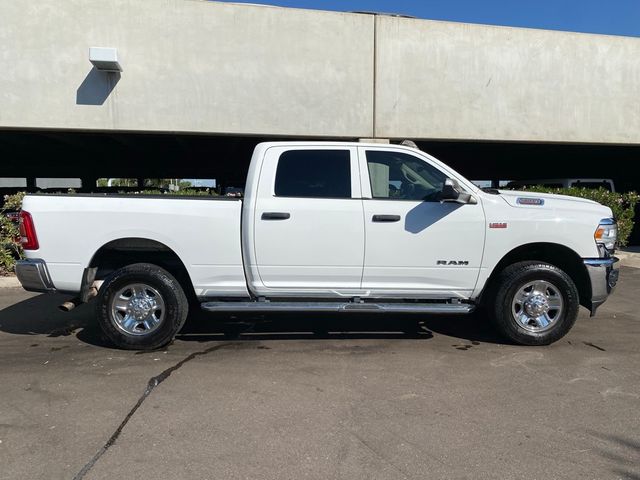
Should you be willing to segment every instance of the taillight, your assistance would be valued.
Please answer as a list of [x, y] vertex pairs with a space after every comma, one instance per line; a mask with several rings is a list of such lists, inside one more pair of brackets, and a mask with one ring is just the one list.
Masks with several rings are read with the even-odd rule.
[[39, 245], [32, 217], [29, 212], [23, 210], [20, 213], [20, 221], [19, 225], [20, 237], [20, 242], [24, 250], [35, 250], [39, 249]]

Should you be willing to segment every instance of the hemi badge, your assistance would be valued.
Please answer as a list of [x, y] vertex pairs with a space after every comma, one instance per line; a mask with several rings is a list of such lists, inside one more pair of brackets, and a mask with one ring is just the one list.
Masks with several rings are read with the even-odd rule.
[[507, 223], [490, 223], [489, 226], [489, 228], [494, 229], [505, 229], [509, 226], [508, 225]]
[[521, 197], [517, 198], [517, 203], [521, 205], [530, 205], [539, 206], [544, 205], [544, 200], [540, 198], [524, 197]]

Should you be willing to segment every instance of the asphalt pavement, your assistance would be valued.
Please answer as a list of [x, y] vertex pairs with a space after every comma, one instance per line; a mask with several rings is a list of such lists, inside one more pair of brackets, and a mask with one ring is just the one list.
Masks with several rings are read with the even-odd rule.
[[419, 317], [331, 315], [190, 318], [184, 333], [165, 350], [147, 353], [120, 351], [106, 345], [93, 321], [93, 305], [83, 305], [67, 315], [54, 308], [66, 298], [58, 295], [34, 295], [15, 288], [0, 288], [0, 479], [111, 479], [115, 478], [228, 479], [640, 479], [640, 269], [623, 268], [619, 288], [593, 319], [583, 308], [575, 328], [560, 342], [548, 347], [511, 346], [495, 335], [482, 317]]

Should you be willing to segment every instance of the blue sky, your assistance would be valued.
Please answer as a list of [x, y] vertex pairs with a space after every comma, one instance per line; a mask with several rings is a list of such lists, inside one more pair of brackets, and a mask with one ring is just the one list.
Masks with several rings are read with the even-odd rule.
[[371, 11], [401, 13], [421, 18], [524, 27], [631, 36], [640, 36], [640, 0], [424, 0], [420, 1], [400, 0], [257, 0], [248, 1], [234, 0], [239, 3], [259, 3], [293, 7], [345, 11]]

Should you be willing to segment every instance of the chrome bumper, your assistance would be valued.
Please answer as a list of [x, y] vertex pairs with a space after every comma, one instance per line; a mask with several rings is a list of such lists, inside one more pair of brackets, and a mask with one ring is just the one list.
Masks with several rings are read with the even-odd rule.
[[40, 259], [19, 260], [16, 265], [16, 275], [25, 290], [33, 292], [55, 292], [56, 290], [51, 279], [45, 261]]
[[590, 279], [591, 287], [591, 316], [594, 316], [598, 307], [604, 303], [613, 291], [618, 281], [619, 272], [615, 264], [620, 260], [614, 256], [610, 258], [585, 259], [584, 263]]

